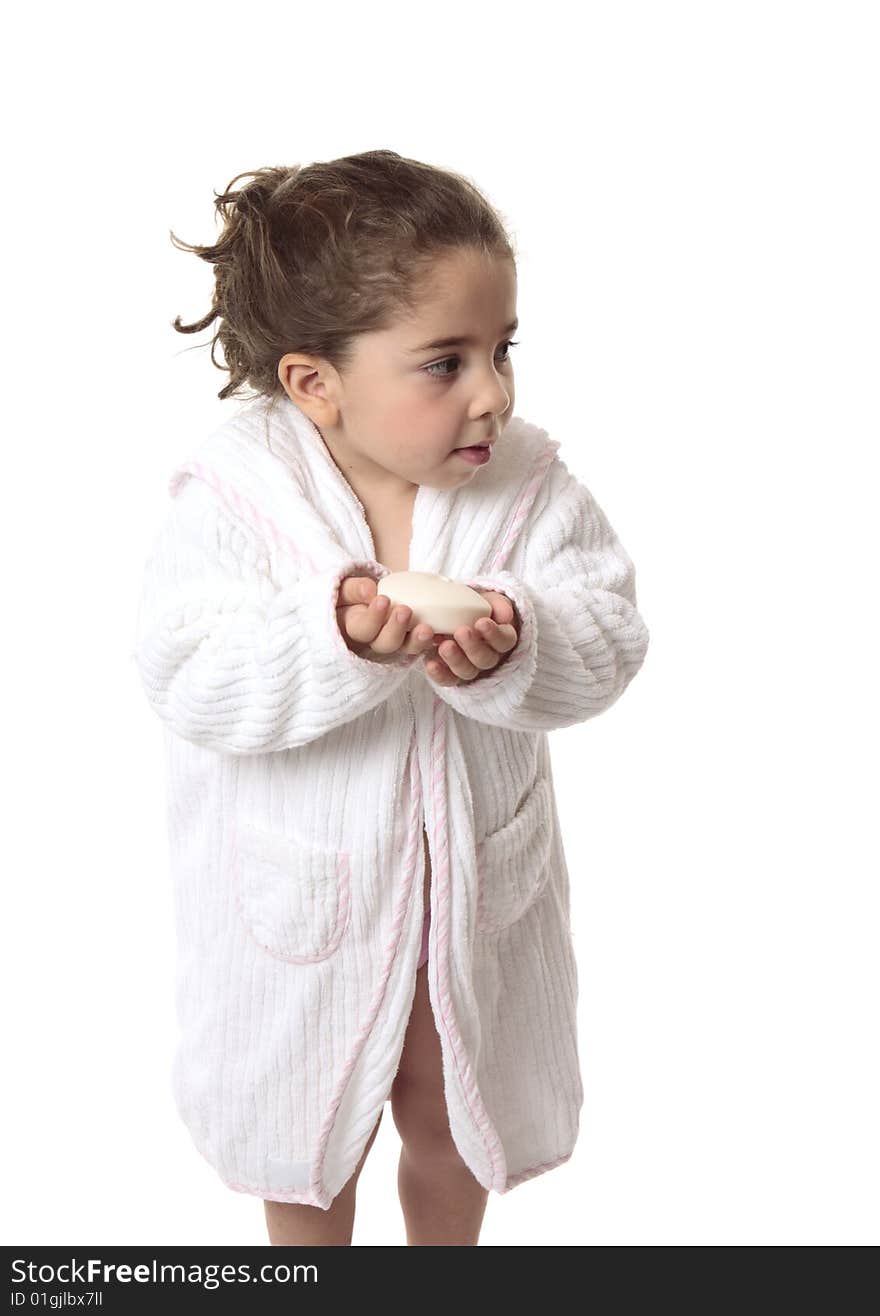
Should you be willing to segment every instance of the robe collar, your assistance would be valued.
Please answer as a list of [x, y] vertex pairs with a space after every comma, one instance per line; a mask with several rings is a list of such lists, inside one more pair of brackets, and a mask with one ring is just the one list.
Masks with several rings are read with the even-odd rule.
[[[168, 488], [173, 498], [188, 477], [205, 479], [234, 512], [291, 557], [302, 559], [315, 572], [339, 566], [350, 560], [374, 563], [384, 575], [389, 569], [376, 562], [375, 547], [363, 504], [336, 464], [317, 426], [286, 394], [271, 407], [263, 397], [244, 406], [199, 444], [191, 456], [174, 470]], [[559, 447], [544, 430], [514, 415], [502, 432], [490, 462], [477, 470], [469, 483], [447, 490], [420, 484], [413, 507], [408, 570], [438, 573], [458, 581], [502, 570]]]

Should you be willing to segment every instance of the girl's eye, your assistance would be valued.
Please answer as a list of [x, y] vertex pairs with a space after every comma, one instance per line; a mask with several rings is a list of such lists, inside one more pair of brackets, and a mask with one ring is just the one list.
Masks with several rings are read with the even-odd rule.
[[[447, 378], [451, 377], [450, 372], [442, 371], [435, 373], [438, 368], [458, 361], [459, 357], [451, 357], [436, 363], [434, 363], [424, 368], [427, 373], [435, 378]], [[519, 345], [519, 340], [506, 340], [501, 346], [508, 349], [503, 359], [506, 362], [509, 358], [509, 348], [513, 346]]]

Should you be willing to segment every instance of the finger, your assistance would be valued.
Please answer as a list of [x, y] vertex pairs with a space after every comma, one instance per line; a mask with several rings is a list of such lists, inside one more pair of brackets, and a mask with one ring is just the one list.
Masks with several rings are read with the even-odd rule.
[[398, 605], [390, 609], [385, 609], [382, 615], [386, 619], [370, 646], [377, 652], [385, 654], [395, 652], [400, 649], [405, 640], [412, 615], [412, 608], [402, 605]]
[[372, 643], [383, 629], [388, 615], [390, 603], [386, 596], [377, 595], [367, 604], [354, 604], [338, 609], [341, 623], [349, 638], [360, 643]]
[[492, 608], [492, 619], [500, 624], [512, 623], [514, 616], [514, 610], [511, 601], [504, 595], [496, 591], [481, 591], [482, 595]]
[[425, 660], [425, 671], [434, 683], [445, 686], [460, 685], [460, 679], [449, 669], [444, 661], [435, 657]]
[[402, 648], [406, 654], [421, 654], [433, 643], [434, 633], [431, 627], [423, 623], [409, 631], [412, 614], [411, 608], [400, 605], [392, 611], [392, 604], [385, 595], [375, 595], [369, 604], [353, 604], [340, 610], [345, 620], [345, 628], [350, 638], [383, 654], [394, 652]]
[[337, 607], [370, 601], [377, 596], [377, 582], [370, 577], [362, 576], [349, 576], [342, 579], [337, 597]]
[[468, 626], [461, 626], [454, 632], [454, 649], [448, 649], [448, 657], [441, 645], [439, 652], [459, 675], [466, 675], [454, 662], [462, 660], [478, 671], [488, 671], [498, 664], [500, 653], [483, 636]]
[[492, 662], [488, 663], [486, 668], [482, 668], [471, 662], [456, 641], [446, 641], [439, 646], [438, 653], [449, 669], [457, 676], [463, 679], [471, 679], [481, 671], [495, 665], [497, 661], [497, 655], [493, 656]]
[[426, 652], [434, 643], [435, 635], [431, 627], [426, 624], [420, 624], [407, 633], [404, 651], [410, 654]]
[[[508, 653], [516, 644], [518, 637], [517, 630], [513, 624], [499, 625], [491, 619], [484, 618], [477, 621], [473, 629], [480, 641], [489, 646], [498, 654]], [[459, 637], [459, 632], [455, 632], [456, 638], [470, 657], [471, 651], [464, 636], [465, 644]]]
[[426, 672], [437, 682], [443, 684], [456, 684], [459, 680], [471, 680], [481, 672], [492, 670], [498, 663], [501, 657], [515, 646], [517, 638], [516, 629], [511, 625], [499, 626], [487, 617], [479, 620], [473, 628], [465, 626], [457, 628], [452, 639], [441, 635], [436, 658], [426, 661]]

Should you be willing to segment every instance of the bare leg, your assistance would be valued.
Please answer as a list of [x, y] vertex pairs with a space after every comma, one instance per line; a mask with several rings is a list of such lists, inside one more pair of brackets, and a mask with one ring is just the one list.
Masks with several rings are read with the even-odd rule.
[[326, 1211], [321, 1208], [297, 1203], [287, 1203], [263, 1200], [269, 1237], [271, 1245], [330, 1246], [351, 1246], [355, 1213], [357, 1180], [378, 1131], [382, 1116], [381, 1112], [355, 1171]]
[[[405, 1038], [401, 1062], [391, 1090], [392, 1114], [403, 1143], [398, 1170], [398, 1191], [404, 1215], [408, 1245], [477, 1245], [489, 1193], [482, 1187], [460, 1157], [449, 1128], [443, 1083], [441, 1046], [430, 1003], [426, 965], [417, 971], [414, 1000]], [[425, 877], [426, 899], [430, 874], [429, 870]]]

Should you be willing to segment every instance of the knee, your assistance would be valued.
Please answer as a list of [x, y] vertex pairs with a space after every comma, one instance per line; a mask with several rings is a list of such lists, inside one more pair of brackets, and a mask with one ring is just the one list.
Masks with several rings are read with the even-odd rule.
[[412, 1085], [400, 1085], [392, 1095], [392, 1115], [405, 1152], [410, 1159], [433, 1164], [455, 1164], [461, 1160], [453, 1139], [444, 1098], [438, 1101], [436, 1093], [420, 1091]]

